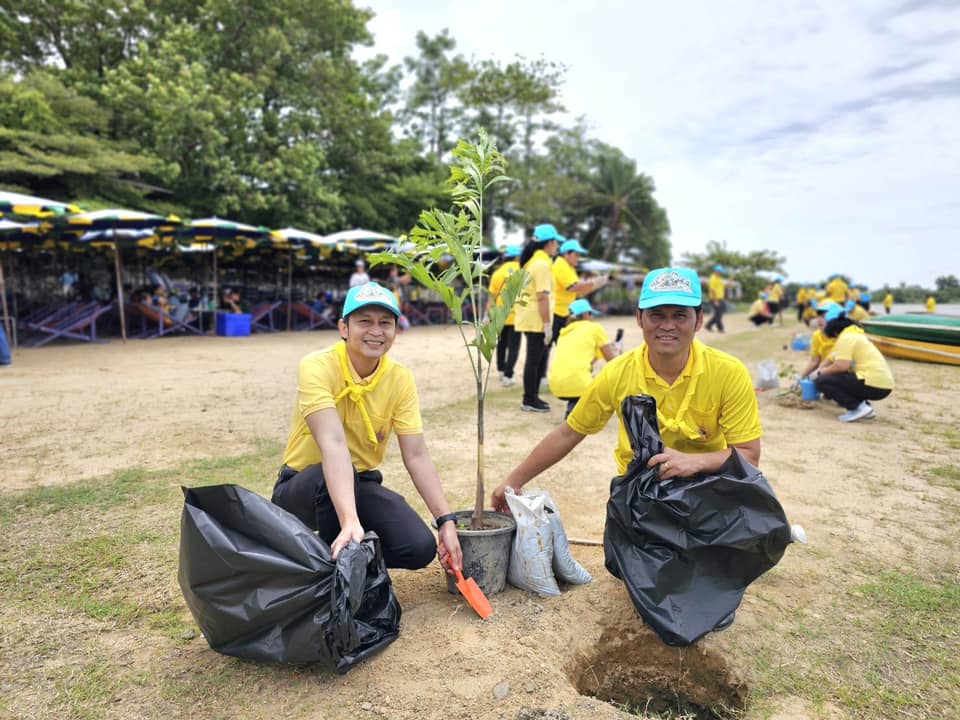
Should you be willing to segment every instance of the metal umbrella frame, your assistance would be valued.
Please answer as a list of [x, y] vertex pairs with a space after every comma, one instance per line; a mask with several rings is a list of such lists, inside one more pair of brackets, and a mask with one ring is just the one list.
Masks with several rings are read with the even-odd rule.
[[[77, 241], [82, 243], [85, 236], [89, 238], [91, 230], [106, 233], [95, 238], [105, 243], [108, 231], [114, 254], [114, 263], [116, 278], [118, 307], [120, 318], [122, 341], [126, 342], [127, 337], [119, 243], [121, 231], [151, 230], [150, 236], [168, 237], [181, 222], [180, 218], [174, 215], [165, 216], [124, 209], [107, 209], [71, 215], [65, 219], [65, 232], [76, 235], [80, 231]], [[87, 242], [94, 241], [88, 238]]]

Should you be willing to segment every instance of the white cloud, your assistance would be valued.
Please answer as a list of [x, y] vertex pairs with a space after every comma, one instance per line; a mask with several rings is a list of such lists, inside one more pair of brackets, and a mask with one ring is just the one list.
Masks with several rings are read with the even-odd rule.
[[416, 53], [414, 38], [418, 29], [434, 35], [447, 26], [465, 57], [545, 57], [569, 65], [562, 97], [572, 117], [586, 114], [595, 136], [624, 150], [656, 181], [659, 201], [667, 208], [673, 228], [674, 258], [686, 251], [700, 252], [708, 240], [725, 240], [734, 250], [772, 249], [787, 257], [787, 273], [796, 280], [817, 280], [836, 270], [873, 285], [904, 282], [931, 285], [938, 275], [960, 274], [960, 206], [956, 189], [960, 184], [960, 30], [960, 4], [934, 0], [796, 0], [792, 2], [682, 0], [673, 4], [604, 0], [588, 3], [489, 0], [481, 4], [367, 1], [378, 15], [371, 24], [377, 52], [385, 52], [395, 61]]

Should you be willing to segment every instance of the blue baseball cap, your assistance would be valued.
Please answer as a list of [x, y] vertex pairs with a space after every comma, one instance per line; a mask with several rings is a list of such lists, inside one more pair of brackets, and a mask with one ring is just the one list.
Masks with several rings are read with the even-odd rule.
[[845, 315], [844, 309], [839, 304], [833, 303], [828, 308], [824, 316], [824, 321], [829, 322]]
[[522, 245], [514, 244], [512, 245], [507, 245], [504, 250], [504, 253], [507, 258], [513, 258], [521, 256], [522, 252]]
[[343, 306], [342, 317], [346, 318], [355, 311], [367, 306], [374, 305], [382, 307], [390, 311], [397, 317], [401, 315], [396, 297], [392, 292], [375, 282], [369, 282], [350, 289], [347, 295]]
[[559, 251], [562, 255], [568, 252], [576, 252], [581, 255], [587, 255], [588, 251], [575, 239], [569, 239], [561, 244]]
[[554, 225], [550, 224], [541, 224], [534, 227], [533, 236], [534, 240], [538, 242], [544, 242], [556, 239], [560, 236], [559, 235]]
[[721, 274], [726, 273], [726, 267], [721, 264], [716, 264], [714, 267], [714, 271]]
[[691, 307], [701, 306], [702, 302], [702, 291], [699, 277], [693, 269], [679, 267], [677, 268], [661, 268], [650, 271], [646, 276], [643, 283], [638, 304], [638, 309], [645, 309], [665, 305], [675, 305]]
[[596, 315], [600, 315], [601, 313], [593, 308], [588, 300], [583, 298], [572, 301], [568, 307], [570, 315], [574, 316], [578, 316], [585, 313], [590, 313]]

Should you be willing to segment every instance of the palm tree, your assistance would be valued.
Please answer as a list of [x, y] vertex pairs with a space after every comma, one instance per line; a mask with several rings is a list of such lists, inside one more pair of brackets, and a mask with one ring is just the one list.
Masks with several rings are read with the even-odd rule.
[[669, 225], [665, 210], [653, 198], [655, 187], [652, 178], [637, 171], [635, 162], [616, 149], [609, 147], [597, 156], [595, 169], [590, 178], [590, 190], [585, 197], [584, 210], [592, 216], [603, 240], [602, 260], [614, 261], [621, 255], [641, 255], [636, 259], [651, 267], [669, 263], [670, 258]]

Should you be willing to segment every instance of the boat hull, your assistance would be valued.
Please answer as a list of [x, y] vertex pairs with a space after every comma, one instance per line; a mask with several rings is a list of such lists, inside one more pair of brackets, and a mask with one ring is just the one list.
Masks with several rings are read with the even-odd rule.
[[872, 317], [863, 321], [862, 324], [867, 333], [876, 336], [951, 346], [960, 346], [960, 317], [928, 314], [904, 314]]
[[889, 357], [960, 366], [960, 346], [919, 341], [900, 338], [892, 338], [868, 333], [867, 336], [882, 353]]

